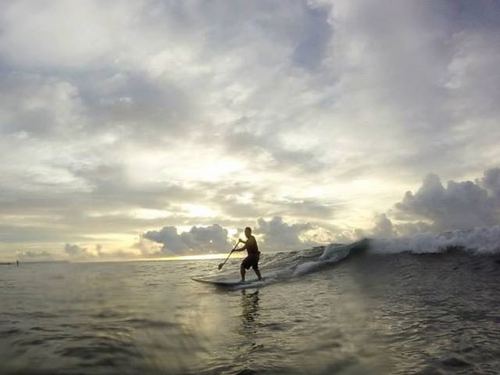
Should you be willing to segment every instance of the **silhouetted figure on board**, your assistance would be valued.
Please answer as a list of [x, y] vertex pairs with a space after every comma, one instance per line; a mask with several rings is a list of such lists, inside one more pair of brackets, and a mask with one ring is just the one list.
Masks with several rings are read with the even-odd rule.
[[252, 234], [251, 235], [252, 231], [250, 227], [246, 227], [245, 230], [246, 241], [240, 239], [237, 243], [244, 243], [244, 246], [238, 249], [233, 250], [236, 251], [247, 251], [247, 256], [242, 262], [240, 267], [241, 281], [244, 282], [246, 272], [251, 266], [256, 274], [259, 280], [262, 280], [262, 277], [258, 267], [259, 257], [260, 259], [260, 252], [255, 238]]

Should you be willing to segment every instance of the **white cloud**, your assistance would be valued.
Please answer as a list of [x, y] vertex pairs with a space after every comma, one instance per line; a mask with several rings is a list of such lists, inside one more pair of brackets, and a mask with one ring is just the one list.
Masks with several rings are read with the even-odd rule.
[[44, 250], [28, 250], [24, 251], [21, 251], [17, 253], [17, 258], [21, 261], [33, 262], [34, 261], [51, 261], [55, 259], [54, 255], [51, 253]]
[[466, 229], [478, 226], [488, 226], [499, 222], [499, 202], [489, 195], [488, 191], [472, 181], [456, 182], [450, 180], [445, 188], [437, 175], [428, 175], [424, 180], [422, 185], [416, 193], [408, 192], [400, 203], [396, 204], [396, 208], [402, 215], [431, 221], [433, 227], [437, 230]]
[[67, 243], [64, 247], [64, 250], [67, 255], [73, 258], [85, 258], [94, 257], [98, 255], [97, 252], [94, 252], [86, 248], [76, 244], [71, 244]]
[[[376, 236], [388, 238], [397, 235], [408, 235], [424, 232], [441, 232], [459, 229], [469, 229], [494, 226], [500, 224], [500, 198], [498, 194], [500, 170], [499, 168], [493, 168], [485, 171], [483, 177], [475, 181], [449, 181], [445, 187], [437, 175], [431, 174], [424, 179], [421, 186], [415, 193], [408, 191], [400, 202], [396, 203], [393, 210], [386, 214], [379, 215], [376, 219], [375, 225], [371, 232]], [[392, 221], [387, 215], [393, 218]]]
[[284, 221], [282, 217], [274, 217], [267, 221], [261, 217], [258, 221], [258, 225], [255, 229], [255, 234], [261, 236], [263, 243], [266, 249], [283, 251], [288, 250], [297, 250], [307, 248], [315, 243], [303, 238], [303, 235], [308, 231], [314, 229], [313, 225], [306, 223], [301, 223], [289, 224]]
[[46, 77], [35, 74], [11, 73], [0, 75], [0, 122], [0, 132], [7, 134], [17, 134], [26, 137], [51, 137], [55, 136], [63, 138], [84, 125], [84, 108], [79, 95], [78, 88], [66, 80], [53, 77]]
[[163, 245], [162, 251], [166, 254], [184, 253], [192, 251], [200, 253], [213, 252], [223, 252], [230, 246], [228, 242], [228, 231], [216, 223], [207, 227], [200, 227], [194, 226], [187, 232], [178, 233], [177, 228], [173, 226], [164, 227], [158, 231], [149, 231], [143, 234], [144, 238]]
[[[148, 231], [143, 234], [142, 238], [162, 245], [162, 251], [165, 255], [170, 254], [202, 253], [213, 252], [223, 252], [231, 248], [234, 238], [229, 237], [229, 230], [217, 224], [204, 227], [193, 226], [189, 231], [179, 233], [175, 226], [166, 226], [157, 231]], [[333, 238], [331, 234], [326, 228], [308, 223], [288, 223], [281, 217], [274, 217], [268, 220], [261, 218], [257, 220], [257, 225], [253, 227], [253, 234], [257, 236], [261, 251], [283, 251], [304, 249], [315, 245], [327, 243]], [[152, 255], [151, 249], [145, 243], [140, 243], [135, 246], [141, 249], [145, 254]], [[244, 238], [242, 229], [239, 238]]]
[[480, 181], [480, 184], [490, 191], [494, 196], [496, 200], [500, 201], [500, 168], [493, 168], [485, 171], [483, 177]]
[[105, 249], [103, 245], [99, 244], [82, 245], [66, 243], [64, 247], [64, 251], [70, 261], [81, 261], [109, 259], [120, 259], [137, 257], [143, 255], [147, 255], [147, 251], [139, 251], [137, 246], [125, 249]]
[[97, 1], [81, 1], [59, 0], [47, 2], [34, 2], [21, 0], [4, 3], [0, 19], [3, 31], [0, 40], [0, 54], [11, 64], [26, 67], [71, 68], [81, 69], [91, 64], [98, 64], [103, 57], [111, 57], [107, 54], [118, 46], [124, 43], [122, 31], [132, 22], [133, 12], [138, 9], [132, 4], [121, 1], [107, 5]]
[[392, 222], [391, 221], [386, 215], [387, 214], [380, 214], [375, 217], [375, 224], [373, 230], [373, 234], [377, 236], [378, 237], [388, 238], [392, 237], [396, 234], [395, 233]]

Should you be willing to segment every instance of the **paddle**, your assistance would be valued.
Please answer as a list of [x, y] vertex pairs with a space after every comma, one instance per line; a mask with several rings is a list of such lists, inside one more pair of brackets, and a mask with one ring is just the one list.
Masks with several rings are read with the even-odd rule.
[[239, 241], [238, 241], [233, 248], [227, 257], [224, 261], [224, 262], [219, 264], [218, 266], [218, 270], [221, 270], [222, 268], [225, 264], [238, 245], [239, 243]]

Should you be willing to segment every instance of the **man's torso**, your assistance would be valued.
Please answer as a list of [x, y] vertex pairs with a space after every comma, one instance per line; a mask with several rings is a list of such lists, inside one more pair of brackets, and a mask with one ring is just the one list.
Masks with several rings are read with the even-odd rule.
[[255, 256], [259, 255], [258, 245], [254, 236], [250, 236], [248, 239], [246, 244], [248, 256]]

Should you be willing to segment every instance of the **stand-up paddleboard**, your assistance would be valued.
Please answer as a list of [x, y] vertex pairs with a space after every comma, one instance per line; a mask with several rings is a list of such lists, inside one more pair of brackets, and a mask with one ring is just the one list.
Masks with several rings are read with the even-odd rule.
[[212, 285], [218, 287], [232, 288], [243, 287], [256, 287], [264, 285], [264, 279], [259, 281], [260, 280], [248, 280], [244, 282], [234, 280], [222, 279], [221, 280], [213, 279], [192, 278], [192, 280], [198, 282]]

